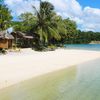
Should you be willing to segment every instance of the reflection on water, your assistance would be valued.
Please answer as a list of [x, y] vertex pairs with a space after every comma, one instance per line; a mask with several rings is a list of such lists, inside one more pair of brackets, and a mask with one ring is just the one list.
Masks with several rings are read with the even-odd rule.
[[37, 77], [33, 79], [26, 81], [11, 87], [4, 89], [0, 91], [0, 100], [100, 100], [100, 64], [100, 59], [97, 60], [82, 64], [83, 65], [74, 66], [67, 69], [62, 70], [55, 72], [44, 75], [40, 77]]

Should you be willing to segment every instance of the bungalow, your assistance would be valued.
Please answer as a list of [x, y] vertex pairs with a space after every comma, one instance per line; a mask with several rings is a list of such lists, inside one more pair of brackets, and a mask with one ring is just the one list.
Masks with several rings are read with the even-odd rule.
[[18, 31], [16, 32], [12, 32], [11, 34], [15, 39], [14, 38], [15, 41], [14, 42], [18, 45], [16, 46], [25, 47], [32, 47], [32, 44], [33, 36], [26, 35], [26, 34]]
[[7, 49], [12, 47], [12, 45], [14, 38], [13, 36], [5, 31], [0, 31], [0, 48], [3, 49]]

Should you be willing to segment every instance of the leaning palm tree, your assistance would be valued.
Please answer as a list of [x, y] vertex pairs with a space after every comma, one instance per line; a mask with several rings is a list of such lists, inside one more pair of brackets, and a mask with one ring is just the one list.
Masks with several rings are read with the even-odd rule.
[[35, 10], [35, 14], [37, 18], [37, 19], [36, 23], [34, 27], [35, 31], [40, 37], [40, 41], [43, 45], [43, 42], [45, 44], [46, 43], [47, 44], [49, 39], [53, 38], [56, 39], [60, 39], [60, 35], [57, 29], [57, 22], [55, 21], [54, 6], [50, 3], [46, 1], [44, 2], [41, 1], [40, 4], [40, 8], [38, 11], [35, 6], [33, 6], [34, 12]]

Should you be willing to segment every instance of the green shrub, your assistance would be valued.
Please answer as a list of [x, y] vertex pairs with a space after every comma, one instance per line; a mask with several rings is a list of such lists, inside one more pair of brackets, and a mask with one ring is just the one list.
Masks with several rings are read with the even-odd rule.
[[0, 53], [5, 54], [7, 53], [6, 49], [4, 49], [0, 48]]

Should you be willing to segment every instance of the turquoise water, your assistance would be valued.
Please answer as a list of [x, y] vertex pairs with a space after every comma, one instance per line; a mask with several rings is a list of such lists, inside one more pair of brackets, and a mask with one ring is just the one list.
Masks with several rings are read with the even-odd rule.
[[100, 44], [67, 44], [65, 45], [66, 49], [78, 49], [87, 50], [91, 50], [100, 51]]
[[69, 68], [58, 71], [44, 75], [43, 75], [39, 77], [34, 78], [27, 81], [22, 82], [13, 86], [6, 88], [2, 90], [0, 90], [0, 100], [100, 100], [100, 59], [98, 59], [93, 61], [92, 61], [76, 66], [69, 67]]

